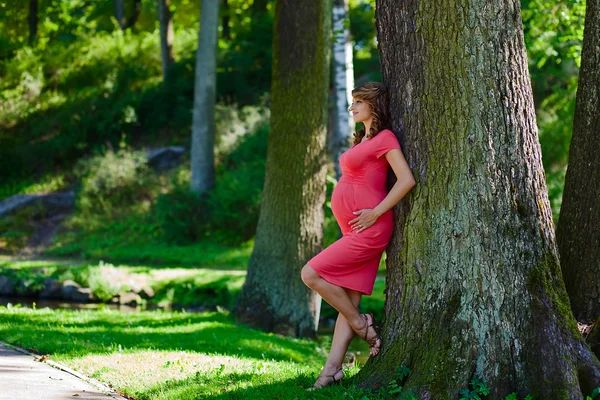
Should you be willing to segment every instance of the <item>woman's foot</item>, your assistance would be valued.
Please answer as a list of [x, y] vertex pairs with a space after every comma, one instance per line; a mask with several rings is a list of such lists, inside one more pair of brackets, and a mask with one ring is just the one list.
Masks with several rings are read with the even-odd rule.
[[312, 388], [307, 389], [312, 390], [320, 389], [324, 387], [336, 384], [339, 384], [344, 377], [344, 373], [341, 368], [332, 374], [328, 374], [324, 369], [321, 373], [315, 382]]
[[361, 314], [365, 322], [363, 326], [359, 329], [354, 331], [363, 339], [369, 344], [370, 352], [370, 356], [377, 356], [380, 350], [381, 344], [381, 337], [378, 335], [373, 326], [373, 316], [370, 314]]

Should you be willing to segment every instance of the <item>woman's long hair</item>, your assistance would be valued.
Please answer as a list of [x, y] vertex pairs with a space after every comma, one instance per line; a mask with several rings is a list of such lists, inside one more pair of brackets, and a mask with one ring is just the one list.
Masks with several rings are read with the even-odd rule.
[[[371, 139], [384, 129], [390, 129], [388, 107], [389, 109], [389, 103], [387, 89], [382, 83], [374, 82], [368, 82], [359, 86], [352, 91], [352, 96], [368, 104], [371, 108], [372, 120], [370, 131], [367, 135], [367, 138]], [[361, 142], [366, 133], [364, 129], [359, 130], [361, 131], [354, 133], [354, 145], [355, 145]]]

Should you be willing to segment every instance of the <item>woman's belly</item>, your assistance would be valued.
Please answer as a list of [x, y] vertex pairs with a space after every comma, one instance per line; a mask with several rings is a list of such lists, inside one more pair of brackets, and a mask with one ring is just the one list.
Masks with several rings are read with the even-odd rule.
[[[352, 230], [348, 222], [358, 216], [352, 213], [364, 209], [373, 209], [386, 197], [386, 192], [377, 192], [364, 185], [358, 185], [341, 182], [338, 182], [332, 194], [331, 203], [332, 211], [344, 235], [352, 233]], [[382, 215], [371, 227], [360, 233], [362, 234], [370, 233], [367, 236], [382, 234], [386, 236], [390, 235], [393, 228], [393, 214], [391, 210]]]

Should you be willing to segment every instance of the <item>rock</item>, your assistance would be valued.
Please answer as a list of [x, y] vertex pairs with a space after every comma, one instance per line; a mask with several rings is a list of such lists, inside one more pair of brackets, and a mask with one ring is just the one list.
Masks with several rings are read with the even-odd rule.
[[147, 286], [145, 287], [143, 287], [136, 291], [137, 294], [143, 299], [149, 299], [155, 295], [155, 293], [153, 289], [151, 287]]
[[15, 294], [15, 289], [13, 280], [5, 276], [0, 276], [0, 295], [11, 295]]
[[175, 166], [179, 164], [181, 157], [185, 152], [185, 148], [181, 146], [168, 146], [170, 147], [156, 148], [150, 148], [146, 149], [148, 165], [158, 171], [166, 170]]
[[79, 289], [81, 289], [81, 286], [77, 283], [71, 280], [67, 280], [62, 283], [61, 292], [62, 298], [66, 300], [71, 300], [74, 293]]
[[52, 215], [65, 210], [70, 210], [74, 207], [75, 201], [75, 197], [73, 189], [68, 191], [45, 194], [19, 195], [12, 196], [0, 202], [0, 216], [8, 215], [18, 211], [25, 207], [36, 203], [44, 206], [49, 214]]
[[42, 299], [57, 299], [61, 298], [62, 292], [62, 287], [61, 283], [54, 279], [50, 278], [46, 278], [44, 281], [44, 285], [40, 293], [39, 297]]
[[119, 304], [124, 305], [136, 306], [142, 302], [141, 296], [133, 292], [125, 292], [119, 294]]
[[94, 300], [94, 296], [92, 290], [88, 288], [78, 288], [78, 289], [74, 291], [71, 295], [71, 297], [72, 301], [76, 302], [85, 303], [90, 302]]

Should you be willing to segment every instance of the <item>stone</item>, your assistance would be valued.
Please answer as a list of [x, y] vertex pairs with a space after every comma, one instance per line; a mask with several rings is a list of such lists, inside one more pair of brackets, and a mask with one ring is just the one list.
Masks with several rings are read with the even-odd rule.
[[14, 295], [15, 293], [14, 281], [11, 279], [5, 276], [0, 276], [0, 295]]
[[155, 294], [154, 290], [150, 287], [148, 286], [146, 286], [141, 288], [137, 291], [136, 292], [141, 298], [146, 300], [152, 298]]
[[142, 301], [141, 297], [137, 294], [133, 292], [124, 292], [119, 294], [119, 304], [124, 305], [136, 306], [140, 304]]
[[90, 302], [94, 300], [94, 296], [92, 290], [89, 288], [79, 288], [72, 292], [71, 295], [71, 300], [75, 302], [85, 303]]
[[62, 294], [62, 284], [58, 281], [54, 279], [50, 278], [46, 278], [44, 281], [44, 285], [40, 292], [39, 297], [42, 299], [57, 299], [61, 298]]
[[185, 152], [185, 148], [181, 146], [168, 146], [170, 147], [156, 148], [150, 148], [146, 149], [147, 159], [148, 165], [158, 171], [166, 170], [178, 165], [181, 162], [182, 156]]
[[62, 297], [62, 298], [66, 300], [71, 300], [73, 295], [77, 290], [81, 288], [81, 286], [77, 283], [71, 280], [67, 280], [62, 283], [61, 291]]

